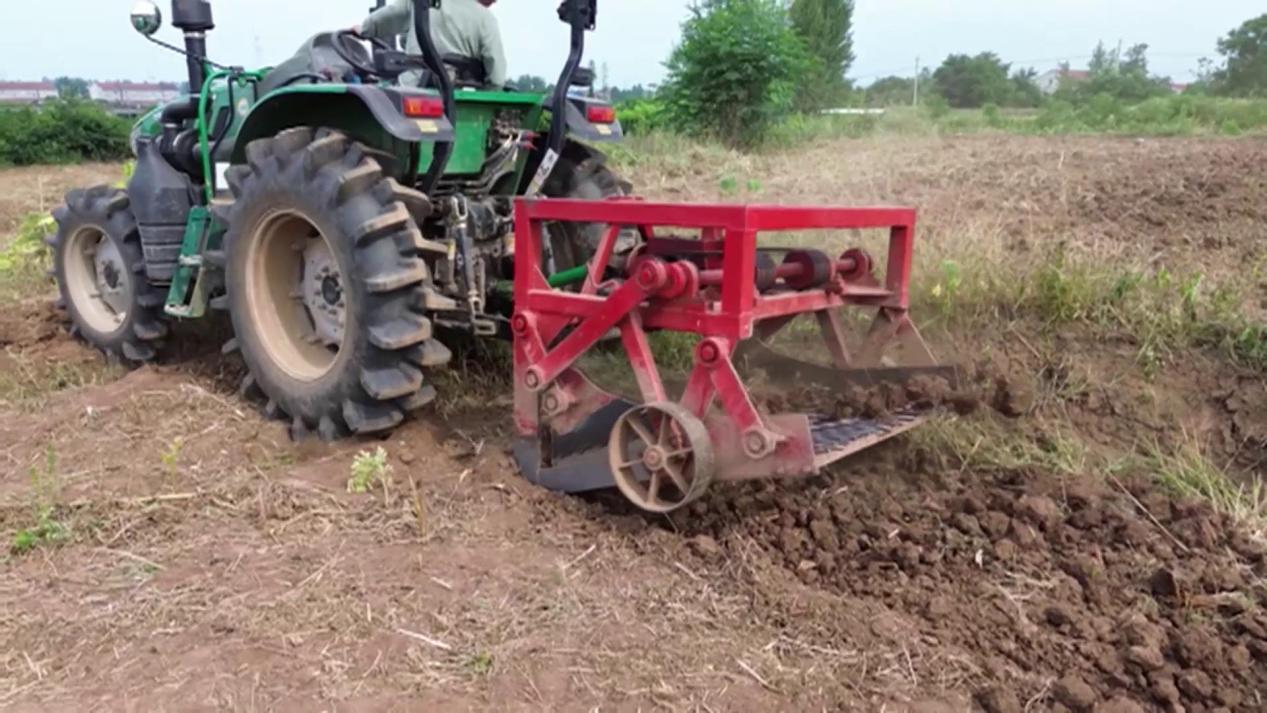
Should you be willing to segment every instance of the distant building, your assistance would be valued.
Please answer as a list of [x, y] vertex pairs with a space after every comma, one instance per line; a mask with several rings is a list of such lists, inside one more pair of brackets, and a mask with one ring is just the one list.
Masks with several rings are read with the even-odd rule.
[[1174, 94], [1181, 94], [1185, 92], [1191, 85], [1187, 83], [1171, 83], [1170, 88]]
[[0, 81], [0, 103], [7, 104], [36, 104], [46, 100], [56, 98], [58, 93], [56, 88], [52, 82], [14, 82]]
[[1090, 72], [1086, 70], [1074, 70], [1062, 68], [1057, 68], [1041, 74], [1035, 79], [1035, 83], [1044, 94], [1049, 95], [1053, 94], [1065, 84], [1075, 84], [1083, 82], [1090, 78]]
[[126, 81], [96, 82], [89, 85], [89, 95], [92, 100], [118, 107], [148, 107], [173, 101], [181, 97], [180, 85], [173, 83], [142, 83]]

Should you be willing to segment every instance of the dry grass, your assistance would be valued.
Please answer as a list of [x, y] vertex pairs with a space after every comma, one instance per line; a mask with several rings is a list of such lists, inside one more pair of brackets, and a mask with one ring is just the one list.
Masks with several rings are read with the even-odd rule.
[[109, 365], [103, 358], [78, 361], [51, 360], [46, 357], [37, 357], [14, 350], [9, 350], [0, 357], [0, 407], [9, 406], [25, 413], [29, 413], [41, 410], [52, 396], [60, 392], [108, 383], [118, 379], [124, 372], [121, 367]]
[[1235, 478], [1215, 462], [1197, 438], [1185, 433], [1181, 442], [1167, 445], [1155, 443], [1150, 446], [1142, 464], [1135, 466], [1144, 470], [1177, 495], [1207, 501], [1218, 511], [1231, 516], [1260, 541], [1267, 542], [1267, 489], [1259, 478]]

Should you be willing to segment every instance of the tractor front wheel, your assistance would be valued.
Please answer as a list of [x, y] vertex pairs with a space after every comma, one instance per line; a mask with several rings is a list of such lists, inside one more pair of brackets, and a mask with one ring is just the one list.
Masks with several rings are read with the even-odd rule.
[[66, 204], [53, 212], [59, 228], [49, 242], [54, 257], [54, 271], [60, 292], [59, 306], [64, 307], [70, 317], [72, 333], [102, 351], [112, 360], [141, 364], [155, 358], [159, 344], [168, 331], [163, 319], [164, 292], [147, 281], [140, 237], [127, 194], [119, 189], [99, 185], [90, 189], [73, 191], [67, 195]]
[[371, 434], [398, 426], [406, 414], [434, 400], [435, 388], [424, 383], [424, 368], [448, 363], [450, 352], [434, 339], [426, 305], [433, 286], [417, 222], [429, 204], [424, 196], [385, 177], [380, 165], [365, 148], [335, 131], [298, 128], [248, 145], [248, 165], [232, 168], [228, 178], [236, 203], [219, 217], [229, 224], [224, 253], [227, 301], [235, 333], [234, 343], [250, 370], [243, 391], [259, 390], [266, 398], [269, 417], [290, 419], [296, 438], [313, 431], [328, 440], [350, 433]]

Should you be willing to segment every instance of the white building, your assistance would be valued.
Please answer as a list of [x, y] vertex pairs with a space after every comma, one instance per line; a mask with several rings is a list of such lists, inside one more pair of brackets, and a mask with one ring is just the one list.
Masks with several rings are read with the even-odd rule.
[[0, 81], [0, 103], [21, 104], [34, 104], [57, 97], [58, 93], [53, 83], [49, 82], [14, 82]]
[[142, 83], [125, 81], [115, 82], [95, 82], [89, 85], [89, 95], [91, 100], [116, 106], [145, 107], [168, 103], [181, 97], [180, 86], [174, 83]]
[[1073, 70], [1058, 68], [1041, 74], [1035, 79], [1035, 83], [1044, 94], [1049, 95], [1054, 94], [1065, 83], [1077, 84], [1087, 80], [1091, 76], [1088, 70]]

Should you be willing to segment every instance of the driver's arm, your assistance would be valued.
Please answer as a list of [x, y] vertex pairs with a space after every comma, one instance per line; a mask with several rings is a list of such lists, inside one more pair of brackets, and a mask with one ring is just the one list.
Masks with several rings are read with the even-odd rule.
[[488, 87], [500, 89], [507, 83], [508, 66], [497, 21], [489, 13], [489, 20], [483, 29], [480, 45], [482, 54], [481, 59], [484, 65], [486, 73], [486, 82]]
[[388, 39], [412, 32], [412, 0], [394, 0], [391, 3], [377, 10], [367, 17], [362, 24], [360, 30], [362, 36], [367, 38]]

